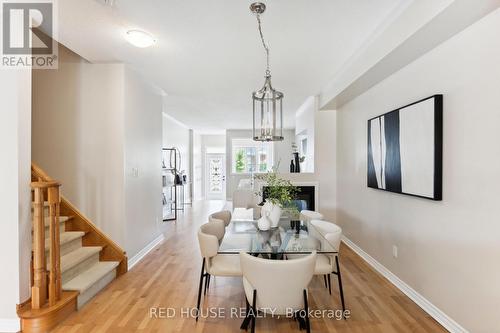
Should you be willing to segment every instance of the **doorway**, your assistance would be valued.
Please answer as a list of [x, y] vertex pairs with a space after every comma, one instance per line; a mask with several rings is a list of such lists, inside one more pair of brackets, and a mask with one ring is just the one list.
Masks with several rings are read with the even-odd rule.
[[225, 200], [226, 185], [225, 154], [217, 153], [206, 153], [206, 176], [205, 178], [206, 198], [210, 200]]

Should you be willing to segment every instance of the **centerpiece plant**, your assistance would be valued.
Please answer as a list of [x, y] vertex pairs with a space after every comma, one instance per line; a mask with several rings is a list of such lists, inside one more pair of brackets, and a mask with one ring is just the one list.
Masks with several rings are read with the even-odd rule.
[[270, 218], [274, 225], [278, 224], [281, 214], [282, 209], [292, 218], [297, 218], [299, 213], [295, 201], [299, 192], [299, 188], [293, 185], [290, 180], [285, 179], [281, 177], [277, 170], [279, 167], [273, 167], [272, 170], [266, 173], [254, 176], [259, 180], [265, 183], [265, 184], [257, 194], [263, 197], [266, 201], [262, 209], [264, 213], [269, 211]]

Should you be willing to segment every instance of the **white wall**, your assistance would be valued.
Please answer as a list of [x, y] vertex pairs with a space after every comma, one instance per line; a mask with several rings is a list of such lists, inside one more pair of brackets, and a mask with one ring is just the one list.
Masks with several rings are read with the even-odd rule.
[[[125, 155], [125, 221], [126, 243], [130, 253], [137, 253], [159, 236], [162, 217], [162, 202], [161, 198], [162, 188], [161, 176], [162, 146], [162, 96], [158, 95], [147, 82], [135, 72], [129, 69], [125, 69], [124, 92], [125, 100]], [[133, 169], [139, 170], [135, 175]]]
[[[59, 70], [34, 70], [33, 75], [33, 161], [39, 164], [51, 177], [62, 181], [62, 194], [87, 216], [104, 232], [126, 250], [130, 259], [160, 233], [157, 220], [161, 218], [161, 121], [162, 99], [155, 91], [122, 64], [90, 64], [79, 56], [61, 46], [59, 52]], [[138, 168], [138, 178], [132, 177], [132, 168]]]
[[318, 110], [318, 97], [312, 96], [306, 99], [306, 100], [296, 112], [295, 129], [295, 141], [298, 146], [300, 145], [299, 139], [307, 138], [307, 154], [304, 155], [306, 159], [301, 165], [301, 172], [314, 172], [315, 140], [315, 120], [316, 110]]
[[32, 159], [52, 177], [62, 182], [62, 194], [104, 232], [120, 245], [126, 247], [123, 223], [124, 219], [124, 159], [123, 64], [90, 64], [76, 54], [61, 46], [59, 50], [59, 70], [33, 70], [33, 118]]
[[316, 208], [324, 215], [326, 220], [332, 221], [336, 221], [336, 204], [337, 198], [336, 185], [337, 179], [336, 170], [337, 154], [336, 149], [337, 135], [336, 131], [337, 113], [333, 111], [319, 111], [315, 109], [315, 128], [314, 149], [316, 153], [314, 157], [315, 173], [293, 173], [281, 174], [284, 178], [289, 179], [293, 182], [319, 182], [319, 201]]
[[193, 170], [193, 175], [192, 179], [193, 185], [193, 192], [192, 194], [193, 200], [202, 200], [204, 196], [203, 185], [203, 174], [202, 155], [203, 157], [202, 150], [202, 135], [196, 132], [193, 132], [193, 164], [192, 162]]
[[[338, 221], [346, 236], [440, 309], [471, 332], [499, 332], [498, 312], [500, 305], [500, 267], [498, 263], [500, 256], [500, 207], [499, 203], [500, 171], [500, 95], [500, 40], [497, 35], [500, 30], [500, 9], [491, 14], [412, 63], [340, 109], [338, 113], [338, 154], [337, 158], [338, 198]], [[444, 94], [443, 202], [436, 202], [369, 189], [366, 184], [367, 165], [366, 134], [367, 119], [436, 93]], [[399, 246], [398, 260], [392, 257], [392, 245]]]
[[0, 149], [1, 153], [0, 172], [0, 210], [2, 214], [2, 220], [0, 224], [0, 260], [4, 274], [0, 274], [0, 332], [16, 332], [20, 330], [20, 322], [16, 312], [16, 305], [28, 299], [30, 294], [31, 223], [31, 193], [30, 189], [31, 173], [30, 169], [31, 157], [31, 144], [30, 140], [31, 132], [31, 70], [15, 70], [0, 70], [0, 99], [2, 103], [2, 110], [0, 114]]
[[[180, 171], [184, 170], [190, 183], [192, 180], [191, 170], [192, 168], [191, 164], [192, 158], [192, 132], [188, 127], [167, 114], [163, 112], [163, 148], [172, 148], [174, 147], [178, 149], [181, 155], [181, 163], [180, 168], [178, 165], [178, 170]], [[185, 193], [186, 203], [191, 202], [191, 186], [185, 186]], [[168, 98], [168, 96], [163, 98]]]
[[290, 173], [290, 162], [292, 159], [292, 143], [295, 142], [296, 144], [295, 135], [295, 129], [283, 129], [283, 133], [284, 141], [274, 142], [274, 166], [278, 166], [278, 171], [281, 173]]

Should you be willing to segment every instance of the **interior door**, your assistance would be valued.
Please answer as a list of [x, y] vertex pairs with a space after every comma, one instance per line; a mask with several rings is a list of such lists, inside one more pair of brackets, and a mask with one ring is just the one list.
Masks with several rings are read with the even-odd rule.
[[225, 162], [225, 154], [217, 154], [207, 153], [206, 156], [206, 193], [207, 199], [212, 200], [225, 200], [226, 179]]

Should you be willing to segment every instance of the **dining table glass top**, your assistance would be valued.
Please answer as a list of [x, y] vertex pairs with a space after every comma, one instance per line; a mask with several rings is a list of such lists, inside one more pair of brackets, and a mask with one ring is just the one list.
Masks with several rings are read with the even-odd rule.
[[264, 231], [259, 230], [257, 226], [257, 220], [253, 218], [253, 213], [247, 209], [247, 213], [235, 210], [232, 220], [226, 228], [225, 234], [219, 247], [218, 254], [237, 254], [240, 252], [246, 252], [252, 254], [266, 254], [271, 255], [294, 254], [308, 254], [314, 251], [324, 254], [334, 254], [338, 252], [334, 247], [314, 225], [308, 221], [295, 221], [288, 217], [282, 217], [277, 227]]

